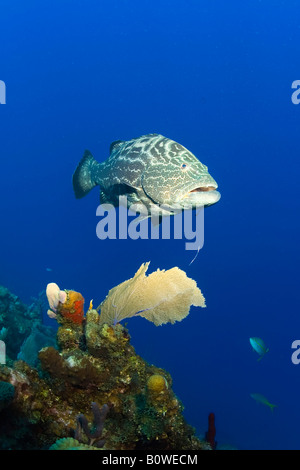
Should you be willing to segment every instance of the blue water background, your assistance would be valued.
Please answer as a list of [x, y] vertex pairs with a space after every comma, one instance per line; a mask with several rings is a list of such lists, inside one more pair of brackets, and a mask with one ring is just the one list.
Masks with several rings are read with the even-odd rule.
[[[298, 1], [144, 0], [77, 1], [3, 1], [0, 6], [1, 22], [0, 79], [6, 81], [7, 104], [0, 107], [1, 203], [1, 244], [0, 281], [27, 303], [53, 280], [62, 288], [80, 290], [88, 302], [100, 303], [110, 288], [133, 275], [142, 262], [151, 261], [149, 271], [178, 266], [197, 282], [206, 297], [207, 309], [192, 308], [189, 316], [179, 324], [156, 327], [142, 318], [128, 320], [128, 326], [136, 351], [150, 362], [168, 370], [173, 378], [173, 388], [185, 407], [185, 417], [201, 436], [206, 431], [208, 412], [215, 412], [218, 443], [244, 449], [299, 449], [299, 403], [300, 367], [291, 363], [291, 343], [300, 337], [299, 304], [299, 141], [300, 107], [291, 104], [292, 82], [300, 78], [299, 61], [300, 30]], [[194, 263], [189, 265], [195, 253], [184, 250], [184, 240], [118, 240], [100, 241], [96, 236], [98, 188], [80, 201], [74, 199], [71, 180], [72, 174], [86, 147], [102, 162], [109, 156], [109, 143], [120, 138], [126, 140], [151, 132], [160, 133], [184, 145], [206, 164], [219, 185], [222, 197], [219, 203], [205, 211], [205, 244]], [[260, 336], [271, 349], [260, 363], [249, 343], [250, 336]], [[250, 393], [261, 393], [278, 406], [273, 413], [250, 398]]]

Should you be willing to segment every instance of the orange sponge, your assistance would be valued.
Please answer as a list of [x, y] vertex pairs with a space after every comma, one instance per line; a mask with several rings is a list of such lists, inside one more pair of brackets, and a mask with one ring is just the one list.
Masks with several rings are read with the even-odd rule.
[[61, 316], [67, 319], [76, 324], [81, 324], [83, 320], [84, 316], [84, 300], [83, 296], [79, 293], [75, 291], [69, 290], [71, 291], [66, 291], [67, 297], [65, 302], [59, 305], [57, 310]]

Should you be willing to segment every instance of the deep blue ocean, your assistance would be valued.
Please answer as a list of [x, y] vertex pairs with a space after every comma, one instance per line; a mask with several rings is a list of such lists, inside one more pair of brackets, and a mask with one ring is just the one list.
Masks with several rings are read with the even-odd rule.
[[[300, 365], [292, 364], [292, 342], [300, 338], [299, 301], [300, 158], [299, 149], [300, 107], [292, 103], [292, 82], [300, 80], [299, 57], [300, 37], [299, 0], [230, 0], [109, 0], [16, 1], [1, 0], [0, 79], [6, 83], [6, 104], [0, 107], [1, 202], [0, 259], [0, 282], [27, 303], [53, 281], [62, 288], [78, 290], [97, 306], [112, 287], [133, 276], [143, 262], [151, 261], [149, 272], [178, 266], [197, 282], [206, 299], [207, 309], [192, 307], [189, 316], [176, 324], [157, 327], [141, 318], [129, 319], [127, 325], [135, 350], [149, 362], [167, 370], [173, 376], [173, 389], [184, 405], [186, 420], [195, 427], [200, 438], [206, 432], [208, 413], [215, 413], [218, 447], [228, 446], [240, 449], [300, 449], [299, 422]], [[72, 175], [86, 148], [101, 162], [108, 158], [110, 143], [118, 139], [127, 140], [152, 132], [161, 134], [184, 145], [206, 164], [219, 185], [222, 200], [205, 210], [205, 240], [197, 258], [190, 264], [195, 252], [185, 250], [185, 240], [99, 240], [96, 235], [99, 187], [81, 200], [74, 199]], [[249, 344], [249, 337], [262, 337], [270, 350], [260, 362]], [[260, 393], [277, 406], [274, 411], [252, 399], [252, 393]], [[51, 324], [45, 312], [45, 323]]]

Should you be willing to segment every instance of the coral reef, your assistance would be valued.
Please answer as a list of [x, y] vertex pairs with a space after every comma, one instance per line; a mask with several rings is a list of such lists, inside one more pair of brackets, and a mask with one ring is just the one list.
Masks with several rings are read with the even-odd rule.
[[[147, 262], [138, 271], [134, 278], [111, 290], [101, 307], [101, 315], [91, 302], [85, 316], [83, 310], [84, 300], [81, 294], [67, 290], [61, 291], [54, 282], [46, 288], [50, 309], [50, 316], [55, 317], [59, 325], [56, 344], [44, 347], [39, 352], [37, 362], [29, 360], [26, 351], [35, 345], [35, 350], [40, 347], [37, 337], [38, 330], [27, 332], [27, 340], [17, 361], [0, 366], [0, 384], [14, 392], [9, 401], [9, 406], [2, 407], [0, 423], [0, 449], [56, 449], [83, 450], [103, 448], [109, 450], [194, 450], [211, 448], [207, 442], [202, 442], [195, 436], [194, 429], [186, 423], [182, 413], [183, 405], [172, 390], [172, 380], [169, 372], [148, 363], [136, 354], [127, 329], [117, 321], [140, 314], [157, 325], [182, 319], [188, 314], [191, 305], [205, 306], [204, 299], [195, 282], [187, 277], [185, 273], [177, 268], [166, 271], [157, 271], [146, 277]], [[26, 319], [26, 308], [20, 304], [20, 308]], [[4, 292], [6, 301], [9, 294]], [[11, 327], [5, 322], [4, 328]]]
[[[10, 405], [10, 411], [0, 421], [0, 440], [2, 448], [33, 449], [45, 449], [66, 446], [77, 448], [91, 444], [91, 438], [82, 432], [82, 441], [86, 437], [86, 442], [59, 440], [78, 437], [74, 430], [78, 424], [78, 415], [82, 427], [86, 429], [86, 422], [96, 421], [90, 410], [90, 403], [96, 402], [102, 410], [109, 408], [101, 437], [105, 442], [103, 449], [113, 450], [158, 449], [200, 449], [210, 447], [196, 438], [194, 431], [185, 421], [182, 414], [183, 406], [172, 390], [172, 381], [170, 375], [164, 370], [149, 364], [138, 355], [131, 344], [127, 329], [120, 324], [115, 326], [101, 325], [97, 310], [89, 310], [81, 327], [64, 325], [59, 328], [59, 350], [49, 347], [44, 348], [39, 352], [40, 364], [39, 371], [20, 360], [15, 362], [14, 367], [0, 366], [0, 380], [13, 384], [15, 391], [14, 398]], [[163, 388], [160, 378], [152, 389], [153, 376], [163, 377]], [[82, 419], [83, 413], [86, 419]]]

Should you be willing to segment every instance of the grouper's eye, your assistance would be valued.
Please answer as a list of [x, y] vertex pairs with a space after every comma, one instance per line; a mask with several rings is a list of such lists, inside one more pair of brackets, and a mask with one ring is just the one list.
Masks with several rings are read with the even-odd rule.
[[181, 169], [182, 171], [186, 171], [188, 169], [188, 165], [186, 163], [182, 163], [181, 165]]

